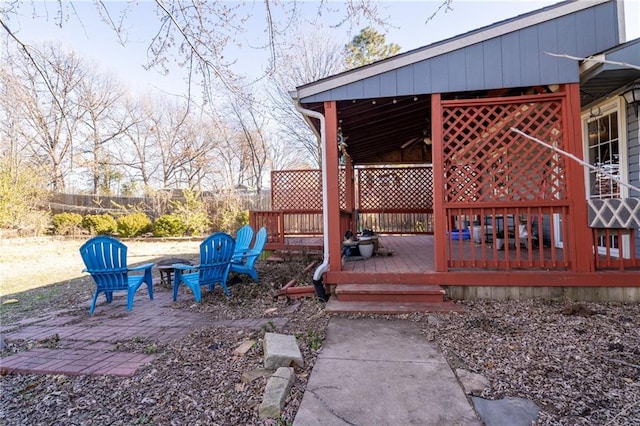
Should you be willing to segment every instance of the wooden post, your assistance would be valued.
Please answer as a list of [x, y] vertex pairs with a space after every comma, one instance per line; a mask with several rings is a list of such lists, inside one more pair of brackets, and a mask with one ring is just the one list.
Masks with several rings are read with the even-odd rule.
[[432, 149], [433, 177], [433, 201], [434, 223], [434, 258], [435, 268], [437, 272], [447, 272], [446, 244], [446, 209], [444, 206], [444, 182], [443, 143], [442, 139], [443, 133], [443, 122], [441, 100], [441, 94], [431, 94]]
[[337, 106], [335, 101], [328, 101], [324, 103], [325, 117], [325, 146], [321, 148], [326, 152], [326, 170], [323, 170], [327, 178], [328, 210], [328, 223], [329, 229], [324, 232], [328, 232], [329, 246], [329, 270], [333, 272], [341, 270], [342, 262], [342, 239], [340, 225], [339, 187], [338, 166], [339, 160], [338, 156], [337, 135], [338, 124], [337, 113]]
[[[588, 214], [585, 185], [585, 175], [583, 166], [577, 162], [569, 159], [565, 159], [567, 186], [567, 196], [571, 213], [568, 228], [568, 235], [573, 236], [568, 254], [575, 272], [595, 272], [595, 256], [593, 250], [593, 244], [592, 233], [588, 225]], [[579, 83], [565, 84], [562, 88], [565, 94], [563, 105], [563, 123], [566, 146], [566, 151], [583, 160], [583, 142], [581, 124], [580, 97]]]

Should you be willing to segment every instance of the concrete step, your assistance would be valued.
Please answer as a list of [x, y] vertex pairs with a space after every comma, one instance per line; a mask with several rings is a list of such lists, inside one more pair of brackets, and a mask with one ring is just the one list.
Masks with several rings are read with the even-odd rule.
[[355, 313], [372, 314], [389, 314], [394, 315], [415, 313], [436, 312], [457, 312], [461, 313], [464, 311], [462, 307], [450, 301], [446, 301], [438, 303], [429, 303], [409, 302], [405, 303], [395, 302], [368, 302], [342, 301], [332, 297], [327, 303], [325, 309], [327, 313], [334, 314], [351, 314]]
[[443, 303], [446, 293], [440, 286], [434, 285], [406, 284], [339, 284], [336, 288], [336, 292], [338, 300], [346, 302], [350, 301], [357, 302], [385, 302], [408, 303]]

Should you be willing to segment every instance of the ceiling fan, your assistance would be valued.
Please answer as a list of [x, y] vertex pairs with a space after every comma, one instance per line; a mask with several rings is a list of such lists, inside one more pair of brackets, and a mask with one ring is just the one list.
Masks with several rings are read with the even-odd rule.
[[429, 146], [433, 143], [432, 142], [431, 138], [428, 137], [428, 133], [427, 130], [423, 130], [423, 136], [421, 137], [417, 137], [409, 139], [409, 140], [402, 145], [401, 144], [401, 149], [405, 149], [410, 146], [417, 142], [422, 141], [425, 145]]

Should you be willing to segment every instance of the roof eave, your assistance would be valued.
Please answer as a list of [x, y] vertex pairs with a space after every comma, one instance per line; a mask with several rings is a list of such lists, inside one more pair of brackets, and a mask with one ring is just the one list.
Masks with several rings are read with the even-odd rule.
[[[301, 99], [377, 75], [460, 49], [465, 47], [544, 22], [599, 5], [612, 0], [591, 0], [589, 1], [574, 1], [561, 3], [521, 17], [516, 17], [501, 23], [496, 23], [450, 39], [439, 42], [381, 61], [325, 79], [302, 86], [297, 89], [297, 97]], [[620, 15], [622, 8], [619, 4], [618, 10], [619, 15], [618, 20], [624, 22]], [[623, 24], [620, 29], [624, 31]]]

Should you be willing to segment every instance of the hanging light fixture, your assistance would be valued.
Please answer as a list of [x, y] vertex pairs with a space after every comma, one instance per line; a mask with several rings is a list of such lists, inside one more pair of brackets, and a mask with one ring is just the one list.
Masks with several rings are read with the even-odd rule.
[[638, 111], [640, 103], [640, 82], [635, 82], [627, 86], [626, 90], [621, 94], [624, 98], [628, 104], [632, 105], [634, 109], [635, 115], [638, 116]]
[[589, 119], [590, 119], [588, 124], [589, 132], [588, 130], [589, 139], [596, 140], [599, 136], [602, 137], [606, 134], [606, 129], [601, 121], [600, 117], [602, 117], [602, 112], [598, 106], [596, 111], [591, 107]]

